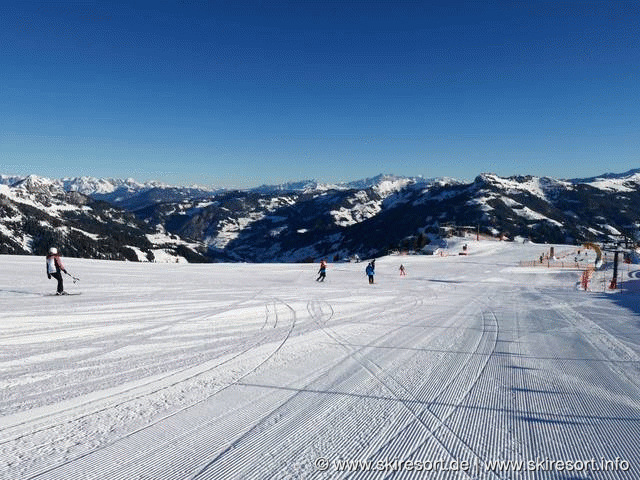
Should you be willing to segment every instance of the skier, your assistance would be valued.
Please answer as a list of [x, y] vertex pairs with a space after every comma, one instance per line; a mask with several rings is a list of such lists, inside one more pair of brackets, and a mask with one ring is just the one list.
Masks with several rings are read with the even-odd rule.
[[374, 274], [375, 276], [374, 266], [373, 262], [370, 262], [367, 266], [365, 271], [368, 276], [369, 282], [369, 284], [374, 284]]
[[326, 259], [322, 259], [321, 263], [320, 264], [320, 268], [318, 272], [319, 275], [316, 281], [320, 281], [323, 282], [326, 277], [326, 271], [327, 263]]
[[399, 269], [400, 271], [400, 276], [406, 276], [406, 271], [405, 267], [401, 264]]
[[61, 261], [58, 251], [54, 246], [49, 249], [49, 253], [46, 258], [46, 271], [49, 280], [53, 277], [57, 280], [57, 291], [56, 295], [63, 295], [68, 294], [64, 291], [62, 273], [60, 272], [68, 273], [64, 267]]

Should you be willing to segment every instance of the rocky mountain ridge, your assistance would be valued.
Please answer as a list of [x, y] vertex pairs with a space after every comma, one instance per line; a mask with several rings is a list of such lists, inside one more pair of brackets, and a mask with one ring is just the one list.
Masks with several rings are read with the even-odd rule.
[[[91, 211], [109, 212], [115, 223], [135, 228], [121, 247], [132, 249], [140, 260], [145, 260], [154, 245], [133, 245], [133, 237], [152, 239], [154, 234], [179, 243], [197, 255], [190, 260], [270, 262], [308, 261], [323, 257], [341, 259], [357, 254], [361, 257], [377, 256], [396, 249], [419, 250], [449, 231], [472, 229], [490, 235], [552, 243], [573, 243], [611, 240], [623, 235], [640, 240], [640, 168], [621, 174], [606, 174], [599, 177], [566, 180], [532, 176], [501, 177], [490, 173], [479, 174], [471, 183], [451, 179], [430, 179], [382, 175], [365, 180], [332, 185], [306, 181], [239, 191], [209, 190], [198, 187], [175, 187], [157, 183], [141, 184], [130, 179], [121, 181], [88, 178], [53, 180], [36, 177], [0, 176], [0, 201], [28, 204], [33, 208], [56, 210], [56, 226], [48, 220], [48, 228], [74, 230], [78, 208], [88, 224]], [[0, 247], [6, 252], [39, 253], [43, 242], [37, 235], [20, 232], [26, 221], [10, 211], [0, 222]], [[93, 217], [96, 223], [105, 222], [105, 213]], [[6, 230], [13, 232], [10, 248]], [[97, 255], [90, 248], [86, 255]], [[175, 245], [171, 253], [179, 256]]]

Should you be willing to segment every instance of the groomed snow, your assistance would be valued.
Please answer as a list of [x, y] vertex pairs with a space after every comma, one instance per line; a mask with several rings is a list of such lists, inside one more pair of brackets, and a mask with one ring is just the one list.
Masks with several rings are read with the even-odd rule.
[[[391, 256], [376, 260], [376, 285], [367, 285], [363, 264], [330, 263], [324, 284], [315, 281], [318, 264], [159, 264], [63, 259], [68, 271], [82, 280], [74, 285], [65, 275], [65, 289], [80, 296], [52, 297], [56, 282], [45, 279], [43, 258], [0, 255], [0, 387], [0, 479], [235, 479], [362, 478], [517, 479], [640, 478], [640, 331], [639, 272], [626, 266], [622, 292], [611, 293], [579, 291], [579, 271], [516, 267], [520, 260], [534, 260], [550, 246], [467, 240], [449, 243], [449, 257]], [[481, 470], [424, 472], [338, 471], [340, 460], [381, 462], [408, 461], [467, 461], [474, 465], [490, 460], [569, 461], [605, 459], [629, 464], [629, 471], [506, 471], [495, 474]], [[569, 253], [573, 247], [555, 245], [557, 253]], [[458, 256], [464, 242], [468, 244], [469, 256]], [[398, 275], [401, 262], [408, 276]]]

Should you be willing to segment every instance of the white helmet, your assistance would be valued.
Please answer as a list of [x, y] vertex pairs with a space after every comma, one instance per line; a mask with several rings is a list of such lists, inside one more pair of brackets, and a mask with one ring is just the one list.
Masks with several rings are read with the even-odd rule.
[[49, 250], [49, 254], [50, 254], [54, 255], [58, 253], [58, 252], [57, 248], [53, 247], [52, 246]]

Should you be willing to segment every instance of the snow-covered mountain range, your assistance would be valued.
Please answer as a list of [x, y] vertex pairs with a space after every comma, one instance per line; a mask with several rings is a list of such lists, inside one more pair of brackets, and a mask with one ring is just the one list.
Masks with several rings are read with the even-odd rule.
[[131, 178], [123, 179], [86, 177], [79, 177], [56, 179], [46, 179], [32, 175], [25, 177], [0, 175], [0, 184], [11, 185], [28, 178], [37, 179], [39, 178], [54, 185], [67, 192], [78, 192], [98, 200], [103, 200], [116, 206], [131, 210], [162, 202], [174, 202], [189, 198], [208, 197], [221, 189], [216, 189], [196, 186], [186, 187], [171, 186], [161, 182], [151, 181], [140, 183]]
[[[167, 234], [162, 226], [151, 226], [128, 211], [80, 192], [75, 186], [60, 180], [52, 180], [32, 175], [25, 178], [2, 176], [0, 187], [0, 253], [44, 255], [50, 246], [56, 245], [66, 256], [137, 261], [206, 261], [206, 247], [200, 242], [184, 241], [174, 234]], [[111, 187], [112, 183], [96, 181], [93, 185], [96, 197]]]
[[[100, 258], [157, 259], [160, 250], [176, 258], [264, 262], [273, 261], [309, 261], [325, 256], [338, 259], [357, 254], [362, 257], [378, 256], [392, 249], [419, 249], [454, 227], [472, 228], [486, 234], [528, 238], [538, 242], [569, 243], [612, 240], [622, 235], [640, 239], [640, 168], [621, 174], [606, 174], [598, 177], [566, 180], [529, 176], [502, 177], [488, 173], [479, 175], [471, 182], [385, 175], [348, 183], [322, 184], [315, 181], [303, 181], [239, 191], [171, 186], [156, 182], [139, 183], [133, 180], [99, 179], [89, 177], [54, 179], [0, 175], [0, 252], [41, 254], [53, 239], [77, 255]], [[91, 246], [76, 248], [78, 243]]]

